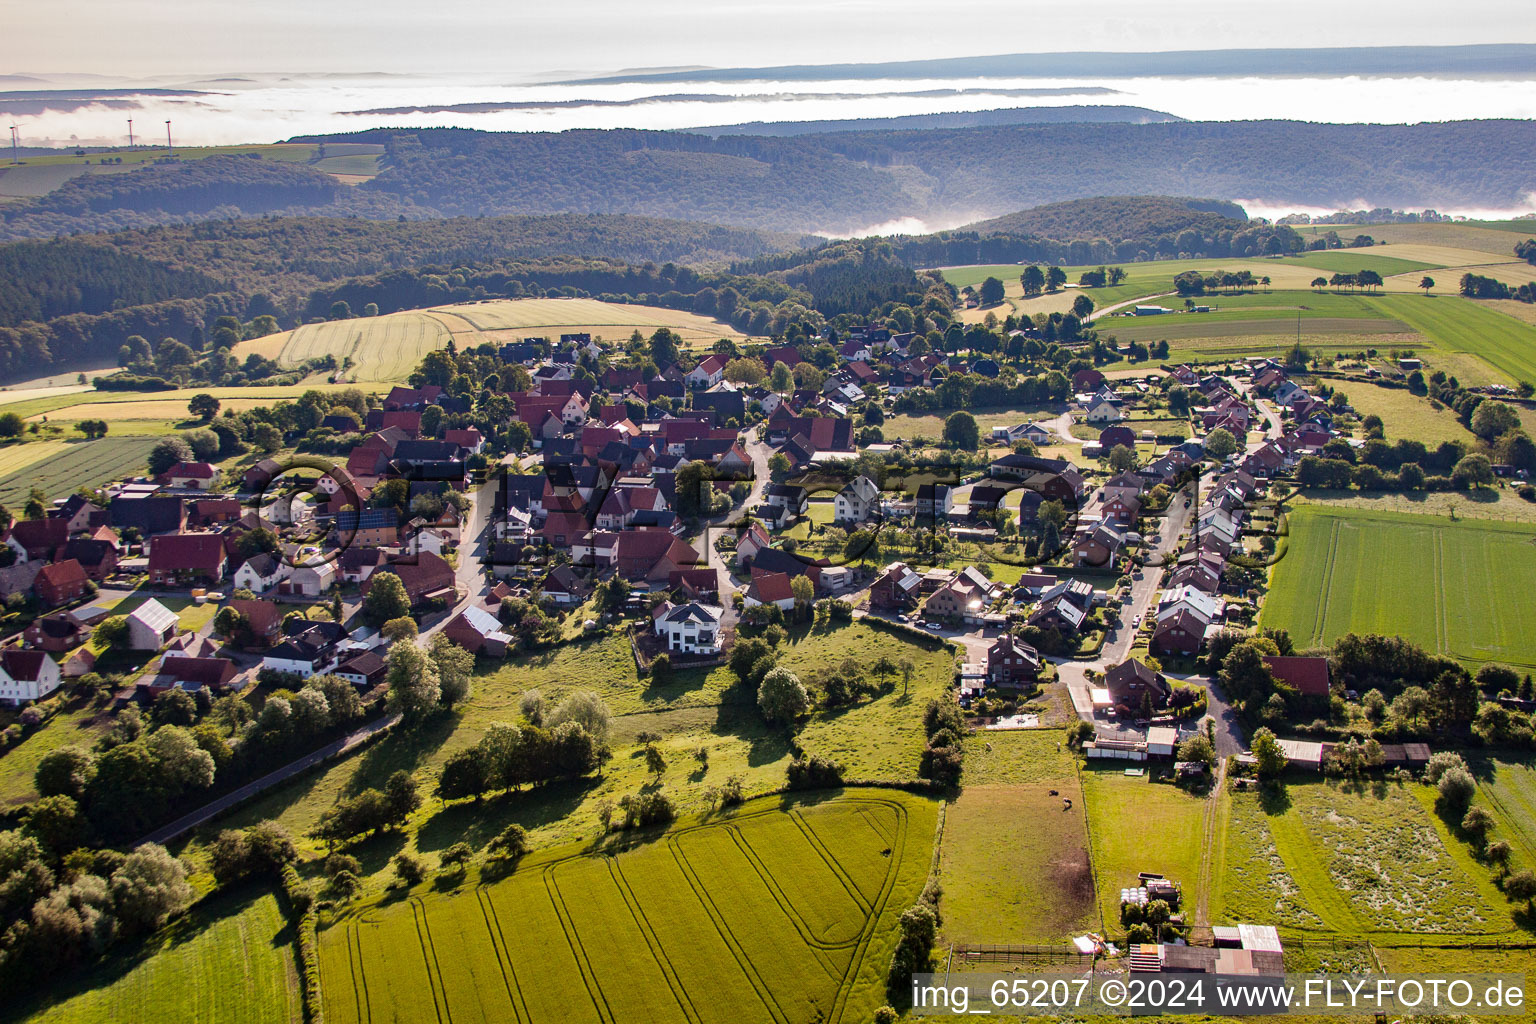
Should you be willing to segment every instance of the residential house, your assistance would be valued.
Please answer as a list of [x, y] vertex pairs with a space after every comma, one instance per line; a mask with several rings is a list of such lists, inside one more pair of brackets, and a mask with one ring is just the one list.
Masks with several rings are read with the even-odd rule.
[[404, 585], [408, 599], [413, 608], [430, 601], [442, 600], [451, 604], [456, 596], [456, 577], [453, 567], [440, 557], [429, 552], [390, 560], [373, 572], [363, 584], [364, 595], [376, 583], [381, 573], [391, 573], [397, 576]]
[[373, 571], [386, 561], [387, 555], [381, 548], [370, 546], [353, 546], [343, 550], [339, 559], [339, 570], [344, 583], [353, 584], [361, 584], [370, 576]]
[[444, 626], [442, 632], [457, 645], [474, 654], [502, 657], [514, 642], [513, 637], [504, 632], [498, 618], [486, 610], [473, 606], [466, 608]]
[[713, 655], [720, 653], [720, 629], [722, 609], [696, 602], [678, 605], [665, 602], [652, 611], [655, 634], [663, 638], [667, 651], [684, 654]]
[[232, 578], [235, 587], [249, 590], [255, 593], [260, 593], [276, 585], [288, 576], [292, 569], [285, 560], [280, 560], [267, 553], [258, 553], [245, 561], [235, 572]]
[[28, 646], [55, 653], [61, 653], [80, 646], [90, 639], [92, 627], [67, 610], [40, 616], [26, 627], [23, 637]]
[[571, 608], [580, 605], [590, 591], [573, 570], [568, 566], [559, 566], [546, 575], [540, 586], [540, 593], [561, 608]]
[[34, 580], [34, 590], [43, 606], [51, 608], [75, 601], [85, 594], [90, 582], [80, 563], [72, 558], [44, 565]]
[[1028, 625], [1045, 630], [1054, 629], [1066, 636], [1074, 635], [1080, 630], [1086, 617], [1086, 611], [1062, 595], [1044, 598], [1026, 620]]
[[1166, 614], [1159, 614], [1149, 646], [1153, 653], [1192, 657], [1198, 653], [1203, 643], [1207, 623], [1187, 605], [1182, 604], [1169, 609]]
[[1101, 392], [1093, 396], [1085, 405], [1085, 421], [1091, 424], [1116, 423], [1124, 419], [1123, 400], [1106, 392]]
[[332, 674], [349, 682], [361, 691], [366, 692], [383, 681], [387, 672], [387, 665], [384, 659], [373, 650], [360, 650], [348, 656], [332, 669]]
[[17, 562], [46, 562], [52, 560], [57, 552], [69, 539], [68, 521], [60, 518], [44, 518], [40, 519], [16, 521], [5, 535], [5, 542], [16, 554]]
[[771, 484], [766, 488], [764, 498], [766, 504], [784, 509], [791, 518], [805, 515], [808, 509], [808, 496], [804, 487], [787, 484]]
[[1101, 523], [1090, 531], [1077, 538], [1073, 543], [1073, 553], [1076, 564], [1080, 566], [1103, 567], [1111, 567], [1124, 548], [1125, 534], [1111, 523]]
[[669, 531], [656, 529], [626, 530], [618, 534], [614, 550], [614, 566], [620, 575], [633, 582], [643, 582], [663, 586], [672, 573], [681, 569], [700, 566], [698, 552]]
[[43, 650], [25, 650], [15, 646], [8, 646], [0, 650], [0, 703], [17, 706], [43, 699], [59, 687], [62, 679], [62, 673], [57, 663]]
[[758, 523], [752, 521], [738, 536], [735, 551], [736, 562], [745, 567], [749, 567], [760, 551], [771, 547], [771, 538], [765, 529]]
[[250, 646], [257, 647], [271, 646], [279, 641], [281, 634], [282, 609], [271, 601], [236, 598], [229, 601], [226, 606], [240, 613], [246, 621], [246, 634], [238, 639]]
[[1263, 660], [1277, 681], [1305, 696], [1327, 699], [1330, 693], [1331, 678], [1327, 659], [1323, 657], [1265, 656]]
[[65, 520], [70, 535], [87, 532], [94, 528], [105, 525], [109, 519], [105, 511], [77, 493], [59, 502], [48, 513], [49, 517]]
[[894, 562], [887, 566], [870, 587], [870, 603], [876, 609], [897, 610], [915, 607], [920, 593], [922, 577], [902, 562]]
[[865, 475], [858, 475], [839, 491], [834, 501], [834, 521], [841, 524], [854, 524], [866, 521], [879, 512], [880, 492], [875, 482]]
[[950, 622], [958, 622], [974, 620], [984, 612], [987, 604], [985, 594], [968, 580], [957, 574], [955, 578], [931, 594], [924, 605], [924, 616], [929, 619]]
[[173, 688], [179, 688], [190, 692], [205, 687], [211, 692], [219, 692], [227, 689], [237, 674], [237, 668], [231, 660], [219, 657], [199, 657], [168, 653], [162, 659], [157, 672], [149, 684], [150, 693], [158, 693]]
[[723, 371], [728, 361], [725, 356], [717, 353], [713, 353], [704, 358], [687, 374], [685, 379], [690, 387], [697, 388], [704, 388], [711, 387], [719, 383], [723, 378]]
[[1140, 709], [1149, 697], [1154, 708], [1163, 706], [1171, 694], [1171, 690], [1165, 678], [1141, 662], [1131, 659], [1109, 669], [1105, 674], [1105, 686], [1114, 704], [1120, 707], [1133, 710]]
[[154, 537], [149, 540], [148, 570], [151, 582], [156, 585], [182, 585], [199, 582], [216, 585], [222, 580], [226, 563], [226, 554], [223, 536], [215, 533], [169, 534]]
[[1042, 658], [1036, 649], [1011, 634], [1005, 634], [992, 644], [987, 653], [987, 674], [990, 684], [1001, 689], [1022, 689], [1038, 680]]
[[158, 477], [158, 481], [174, 489], [212, 490], [218, 481], [218, 470], [209, 463], [201, 462], [182, 462], [173, 466]]
[[367, 547], [392, 547], [399, 543], [399, 515], [394, 507], [385, 508], [343, 509], [336, 515], [333, 526], [333, 536], [337, 543], [345, 548], [358, 546]]
[[792, 611], [794, 606], [794, 596], [792, 590], [790, 577], [784, 573], [773, 573], [757, 571], [753, 573], [751, 582], [743, 594], [743, 606], [748, 608], [766, 605], [772, 605], [786, 612]]
[[934, 483], [919, 485], [915, 498], [914, 512], [917, 521], [921, 524], [937, 524], [947, 522], [953, 503], [953, 489], [947, 485]]
[[307, 629], [300, 633], [286, 637], [283, 642], [267, 651], [263, 658], [261, 666], [263, 670], [296, 675], [306, 680], [314, 675], [327, 673], [338, 660], [337, 640], [326, 632], [313, 629]]

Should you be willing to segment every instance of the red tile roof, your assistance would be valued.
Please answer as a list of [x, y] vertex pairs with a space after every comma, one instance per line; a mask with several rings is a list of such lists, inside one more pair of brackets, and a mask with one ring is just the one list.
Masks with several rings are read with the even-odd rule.
[[1263, 660], [1277, 680], [1306, 695], [1326, 697], [1329, 693], [1330, 674], [1327, 659], [1320, 657], [1265, 656]]
[[151, 572], [162, 571], [205, 571], [209, 573], [219, 573], [225, 560], [224, 536], [214, 533], [196, 534], [168, 534], [152, 538], [149, 542], [150, 550], [148, 567]]

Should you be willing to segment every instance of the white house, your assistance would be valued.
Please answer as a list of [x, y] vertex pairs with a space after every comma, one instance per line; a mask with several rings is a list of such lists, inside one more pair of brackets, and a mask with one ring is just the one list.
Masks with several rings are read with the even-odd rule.
[[134, 650], [156, 651], [176, 637], [179, 627], [179, 621], [176, 614], [154, 599], [150, 599], [127, 616], [130, 646]]
[[267, 590], [288, 577], [292, 568], [286, 561], [275, 559], [270, 554], [261, 553], [250, 558], [236, 570], [233, 579], [236, 588], [243, 588], [257, 593]]
[[727, 360], [722, 354], [712, 354], [699, 362], [686, 376], [687, 384], [693, 387], [711, 387], [719, 383], [723, 378], [723, 373]]
[[62, 678], [60, 667], [46, 652], [36, 649], [25, 650], [12, 646], [0, 650], [0, 702], [16, 706], [44, 698], [59, 686]]
[[880, 493], [876, 484], [868, 476], [861, 475], [854, 478], [837, 494], [834, 504], [834, 522], [858, 523], [866, 521], [878, 510]]
[[668, 651], [690, 654], [712, 655], [720, 652], [719, 632], [722, 609], [694, 602], [674, 606], [670, 602], [661, 604], [653, 613], [656, 635], [665, 638]]

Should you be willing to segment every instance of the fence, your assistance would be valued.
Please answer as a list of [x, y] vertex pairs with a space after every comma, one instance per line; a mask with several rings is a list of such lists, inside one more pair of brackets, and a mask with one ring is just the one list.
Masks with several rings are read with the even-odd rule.
[[956, 960], [971, 964], [984, 963], [989, 964], [1006, 963], [1033, 964], [1048, 963], [1065, 964], [1091, 968], [1094, 962], [1094, 955], [1077, 951], [1074, 947], [1063, 945], [974, 945], [956, 944], [952, 950], [952, 955]]

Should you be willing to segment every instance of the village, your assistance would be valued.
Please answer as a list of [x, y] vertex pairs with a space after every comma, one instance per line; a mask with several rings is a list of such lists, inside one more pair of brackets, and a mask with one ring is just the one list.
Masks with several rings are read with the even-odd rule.
[[[1091, 758], [1166, 758], [1210, 716], [1218, 755], [1242, 753], [1240, 733], [1197, 661], [1211, 636], [1252, 625], [1264, 560], [1275, 552], [1277, 521], [1268, 487], [1336, 438], [1330, 405], [1293, 382], [1278, 359], [1254, 359], [1217, 374], [1184, 367], [1114, 380], [1091, 366], [1074, 370], [1057, 417], [995, 427], [979, 444], [1008, 451], [949, 479], [893, 490], [856, 460], [900, 452], [902, 443], [857, 443], [859, 410], [962, 373], [996, 376], [996, 361], [911, 353], [914, 335], [853, 327], [819, 389], [744, 386], [725, 379], [732, 352], [716, 352], [645, 378], [635, 369], [588, 373], [604, 350], [589, 334], [507, 342], [496, 355], [527, 373], [528, 389], [506, 395], [533, 448], [488, 465], [485, 440], [474, 426], [423, 431], [471, 404], [435, 385], [397, 386], [367, 412], [364, 439], [340, 462], [258, 460], [234, 480], [197, 461], [57, 501], [42, 517], [12, 522], [3, 537], [15, 563], [0, 571], [0, 595], [32, 601], [39, 614], [0, 651], [0, 697], [18, 705], [45, 699], [60, 686], [97, 669], [93, 633], [128, 594], [158, 594], [226, 609], [190, 631], [153, 595], [128, 614], [118, 645], [144, 668], [117, 701], [150, 704], [169, 688], [220, 696], [261, 680], [339, 674], [376, 699], [384, 676], [383, 637], [357, 613], [382, 574], [399, 580], [408, 611], [476, 656], [509, 657], [520, 644], [497, 610], [521, 598], [560, 613], [585, 606], [607, 578], [623, 581], [625, 602], [605, 612], [647, 616], [652, 636], [636, 643], [687, 665], [720, 659], [738, 622], [793, 615], [827, 598], [957, 643], [957, 699], [964, 708], [1022, 702], [1048, 677], [1067, 683], [1073, 710], [1097, 733], [1083, 748]], [[960, 539], [996, 563], [999, 539], [1028, 538], [999, 579], [947, 552], [935, 558], [871, 563], [867, 552], [835, 543], [821, 556], [782, 538], [804, 533], [815, 506], [814, 532], [869, 539], [927, 534]], [[1181, 389], [1192, 435], [1169, 445], [1126, 425], [1146, 398]], [[1272, 673], [1303, 696], [1328, 698], [1327, 659], [1269, 656]], [[763, 378], [804, 364], [799, 348], [783, 346], [762, 352]], [[1292, 746], [1293, 759], [1320, 768], [1323, 750]], [[1048, 445], [1073, 445], [1074, 459], [1035, 454]]]

